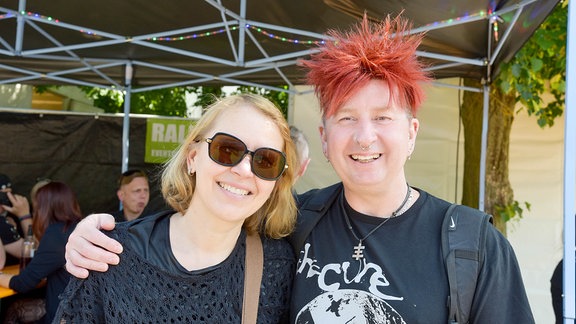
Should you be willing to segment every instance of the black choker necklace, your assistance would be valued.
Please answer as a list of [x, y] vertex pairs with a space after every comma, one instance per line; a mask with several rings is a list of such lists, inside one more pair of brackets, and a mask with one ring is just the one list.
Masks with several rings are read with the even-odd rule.
[[404, 208], [410, 200], [412, 196], [411, 194], [412, 192], [411, 187], [407, 184], [407, 192], [405, 197], [402, 203], [399, 208], [394, 211], [391, 216], [385, 219], [362, 238], [359, 238], [354, 231], [352, 227], [344, 205], [344, 191], [342, 191], [341, 204], [342, 209], [346, 223], [350, 231], [354, 237], [359, 241], [357, 246], [354, 246], [354, 252], [352, 256], [357, 261], [364, 258], [363, 253], [365, 246], [361, 243], [364, 241], [371, 235], [388, 221], [392, 218], [396, 217], [402, 213]]

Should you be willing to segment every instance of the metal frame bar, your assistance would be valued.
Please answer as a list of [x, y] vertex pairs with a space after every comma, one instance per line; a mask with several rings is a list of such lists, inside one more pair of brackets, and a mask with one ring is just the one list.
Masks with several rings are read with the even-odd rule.
[[568, 3], [568, 16], [566, 76], [565, 114], [564, 159], [564, 188], [563, 192], [564, 230], [564, 256], [563, 269], [564, 315], [564, 323], [569, 324], [574, 324], [576, 316], [576, 294], [575, 290], [576, 274], [575, 254], [576, 238], [576, 208], [575, 204], [576, 192], [576, 127], [576, 111], [573, 110], [576, 106], [576, 3], [572, 1]]
[[[125, 36], [92, 29], [89, 32], [108, 39], [89, 43], [62, 46], [58, 41], [43, 30], [37, 23], [48, 24], [65, 29], [77, 31], [83, 27], [58, 21], [46, 20], [39, 16], [25, 14], [26, 0], [19, 0], [19, 12], [6, 8], [0, 7], [0, 12], [6, 12], [4, 19], [16, 19], [18, 23], [17, 44], [13, 47], [4, 40], [0, 40], [0, 44], [4, 46], [0, 54], [10, 56], [23, 56], [33, 58], [51, 58], [65, 61], [78, 62], [87, 67], [99, 59], [89, 58], [79, 58], [74, 52], [76, 50], [115, 45], [127, 42], [137, 45], [228, 66], [247, 68], [248, 73], [255, 71], [248, 68], [265, 66], [274, 69], [287, 84], [291, 84], [286, 76], [279, 70], [280, 65], [287, 66], [286, 61], [295, 64], [297, 58], [314, 53], [316, 49], [302, 50], [280, 55], [270, 56], [260, 44], [247, 27], [249, 25], [276, 31], [314, 38], [320, 40], [328, 40], [325, 35], [307, 31], [250, 20], [246, 19], [246, 5], [248, 0], [241, 0], [239, 4], [239, 14], [225, 7], [220, 1], [212, 0], [203, 0], [221, 13], [221, 21], [215, 23], [135, 36]], [[196, 32], [214, 28], [225, 28], [230, 44], [233, 60], [226, 59], [179, 49], [153, 42], [149, 39]], [[527, 0], [501, 9], [491, 14], [468, 17], [457, 20], [415, 28], [410, 32], [421, 32], [484, 20], [489, 22], [493, 17], [515, 11], [514, 24], [522, 9], [527, 5], [538, 0]], [[446, 64], [439, 65], [428, 70], [439, 70], [462, 64], [477, 66], [490, 66], [498, 56], [502, 47], [501, 43], [492, 54], [487, 53], [487, 58], [472, 59], [421, 51], [416, 52], [421, 57], [446, 61]], [[57, 46], [51, 47], [34, 49], [23, 51], [21, 45], [24, 39], [24, 24], [30, 25]], [[262, 58], [245, 61], [245, 45], [243, 40], [247, 36], [262, 54]], [[193, 84], [202, 80], [223, 80], [228, 77], [214, 75], [211, 79], [199, 72], [199, 78], [186, 82], [179, 82], [155, 86], [155, 89], [170, 87], [176, 84]], [[122, 85], [116, 83], [96, 66], [89, 68], [103, 80], [101, 87], [105, 88], [108, 83], [122, 89]], [[32, 80], [31, 76], [46, 77], [42, 74], [31, 71], [25, 71], [28, 76], [0, 81], [0, 83], [11, 83]], [[239, 39], [235, 46], [231, 33], [231, 26], [238, 26]], [[85, 84], [85, 82], [77, 81], [72, 76], [65, 79], [70, 81], [74, 84]], [[66, 51], [69, 56], [50, 56], [49, 54]], [[511, 27], [503, 33], [506, 38], [510, 36]], [[108, 60], [108, 62], [114, 61], [124, 65], [126, 60]], [[184, 75], [194, 75], [191, 71], [181, 70]], [[240, 80], [229, 79], [235, 83]], [[134, 62], [135, 67], [139, 63]]]

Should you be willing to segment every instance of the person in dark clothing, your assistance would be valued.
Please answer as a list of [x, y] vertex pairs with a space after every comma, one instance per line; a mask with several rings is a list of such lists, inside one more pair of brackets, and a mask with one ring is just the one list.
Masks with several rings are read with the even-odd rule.
[[0, 255], [0, 269], [4, 268], [5, 266], [10, 265], [18, 264], [20, 255], [22, 249], [23, 239], [18, 232], [15, 226], [5, 217], [0, 216], [0, 244], [2, 252]]
[[555, 268], [552, 276], [550, 280], [550, 288], [552, 300], [552, 304], [555, 316], [555, 323], [560, 324], [564, 323], [563, 318], [563, 313], [564, 309], [563, 304], [564, 295], [563, 290], [563, 259], [559, 261], [559, 262]]
[[[39, 189], [33, 202], [34, 214], [33, 234], [39, 241], [38, 248], [29, 264], [17, 275], [0, 273], [0, 285], [14, 290], [20, 293], [32, 291], [46, 278], [46, 291], [45, 302], [46, 314], [44, 318], [46, 323], [51, 323], [59, 303], [59, 295], [65, 288], [70, 280], [70, 276], [64, 267], [65, 263], [65, 246], [69, 236], [77, 224], [82, 218], [81, 210], [75, 194], [67, 185], [61, 182], [50, 182]], [[9, 310], [7, 316], [11, 316]]]
[[0, 173], [0, 240], [4, 246], [5, 254], [0, 255], [0, 269], [6, 265], [18, 264], [22, 247], [23, 239], [26, 235], [25, 231], [32, 223], [32, 219], [30, 205], [28, 200], [25, 196], [14, 193], [11, 180], [7, 175]]

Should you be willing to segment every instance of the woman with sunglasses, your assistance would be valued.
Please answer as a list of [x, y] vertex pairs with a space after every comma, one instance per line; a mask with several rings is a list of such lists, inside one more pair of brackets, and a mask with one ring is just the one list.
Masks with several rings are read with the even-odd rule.
[[257, 318], [259, 323], [279, 323], [288, 321], [289, 299], [295, 264], [294, 255], [290, 245], [283, 238], [291, 232], [295, 223], [296, 209], [291, 187], [298, 163], [290, 136], [289, 127], [281, 113], [271, 102], [260, 96], [246, 94], [226, 98], [209, 108], [165, 167], [162, 176], [162, 195], [174, 211], [119, 224], [108, 234], [123, 243], [122, 262], [103, 273], [94, 273], [85, 280], [74, 279], [67, 288], [56, 317], [59, 322], [73, 323], [194, 322], [221, 323], [240, 323], [242, 318], [246, 239], [248, 234], [260, 232], [264, 258]]

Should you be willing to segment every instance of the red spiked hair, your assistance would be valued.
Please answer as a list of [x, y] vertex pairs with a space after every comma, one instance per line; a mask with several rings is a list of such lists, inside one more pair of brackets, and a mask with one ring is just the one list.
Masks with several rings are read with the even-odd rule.
[[415, 116], [418, 109], [424, 98], [424, 93], [419, 83], [429, 81], [428, 75], [423, 71], [423, 67], [417, 59], [415, 52], [424, 34], [410, 35], [409, 30], [411, 26], [408, 21], [398, 16], [393, 20], [388, 17], [382, 22], [378, 24], [371, 24], [365, 14], [361, 23], [357, 25], [349, 32], [345, 34], [332, 29], [327, 33], [332, 39], [319, 48], [319, 52], [312, 54], [310, 59], [300, 61], [301, 65], [308, 69], [307, 82], [315, 87], [315, 92], [320, 101], [322, 115], [326, 118], [334, 114], [341, 105], [358, 89], [362, 87], [370, 80], [377, 79], [387, 82], [392, 94], [392, 99], [407, 109]]

